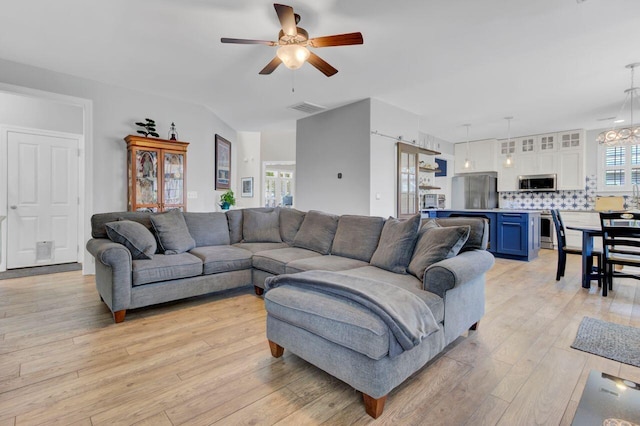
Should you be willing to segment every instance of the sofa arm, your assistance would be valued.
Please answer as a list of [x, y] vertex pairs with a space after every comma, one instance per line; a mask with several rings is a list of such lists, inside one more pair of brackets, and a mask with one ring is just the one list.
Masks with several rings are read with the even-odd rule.
[[103, 300], [113, 312], [125, 310], [130, 306], [131, 300], [132, 276], [132, 260], [130, 251], [123, 245], [103, 238], [96, 238], [88, 240], [86, 248], [96, 258], [96, 275], [95, 280], [98, 291]]
[[455, 257], [443, 260], [432, 265], [426, 269], [423, 281], [423, 288], [444, 298], [447, 291], [463, 284], [487, 272], [493, 265], [495, 260], [492, 254], [484, 250], [472, 250], [461, 253]]

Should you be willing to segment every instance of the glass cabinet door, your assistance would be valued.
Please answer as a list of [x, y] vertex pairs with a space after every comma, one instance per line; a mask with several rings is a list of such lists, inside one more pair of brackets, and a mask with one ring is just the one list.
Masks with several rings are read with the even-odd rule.
[[158, 197], [158, 151], [154, 150], [134, 150], [135, 154], [135, 178], [135, 210], [148, 210], [157, 211], [159, 206]]
[[180, 153], [164, 152], [163, 175], [164, 173], [164, 204], [163, 209], [178, 208], [182, 209], [184, 202], [184, 155]]
[[399, 143], [398, 148], [398, 217], [414, 215], [418, 210], [417, 197], [417, 180], [418, 166], [417, 161], [418, 157], [417, 152], [414, 152], [410, 149], [403, 149]]

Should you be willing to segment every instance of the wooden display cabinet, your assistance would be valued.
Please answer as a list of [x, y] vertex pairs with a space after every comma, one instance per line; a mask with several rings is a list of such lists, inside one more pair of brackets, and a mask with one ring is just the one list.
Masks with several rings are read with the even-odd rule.
[[187, 148], [190, 143], [130, 135], [124, 139], [127, 143], [128, 185], [128, 211], [147, 211], [160, 212], [176, 208], [186, 212], [186, 194]]

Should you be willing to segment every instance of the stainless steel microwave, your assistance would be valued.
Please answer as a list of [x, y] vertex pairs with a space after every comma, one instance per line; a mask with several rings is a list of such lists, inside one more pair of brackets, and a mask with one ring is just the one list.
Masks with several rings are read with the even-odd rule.
[[518, 176], [518, 190], [523, 192], [544, 191], [557, 191], [557, 174], [546, 174], [544, 175], [522, 175]]

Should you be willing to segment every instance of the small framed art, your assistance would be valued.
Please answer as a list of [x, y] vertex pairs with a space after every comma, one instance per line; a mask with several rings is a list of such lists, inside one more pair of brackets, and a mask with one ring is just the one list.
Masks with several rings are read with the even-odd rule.
[[250, 198], [254, 197], [253, 196], [253, 177], [246, 177], [241, 179], [241, 197]]

